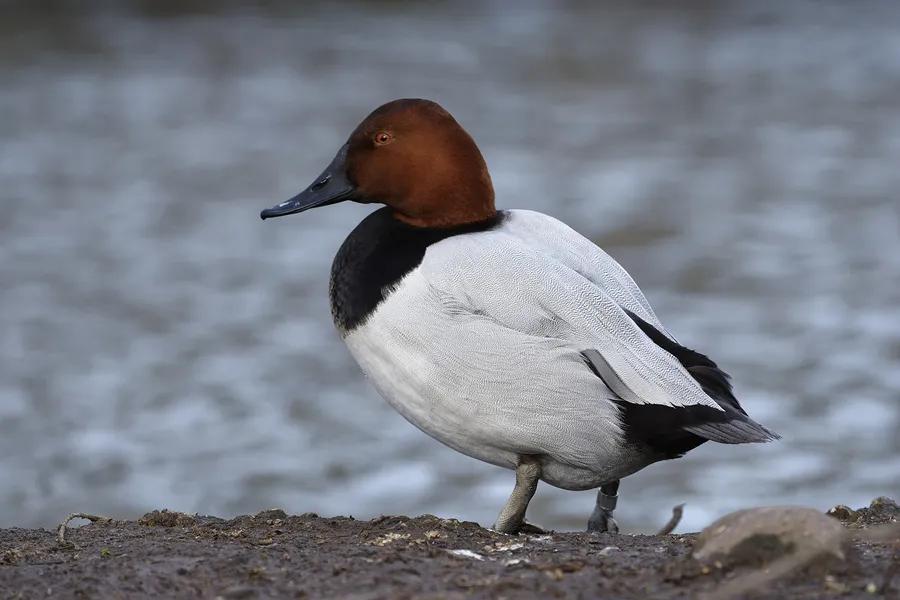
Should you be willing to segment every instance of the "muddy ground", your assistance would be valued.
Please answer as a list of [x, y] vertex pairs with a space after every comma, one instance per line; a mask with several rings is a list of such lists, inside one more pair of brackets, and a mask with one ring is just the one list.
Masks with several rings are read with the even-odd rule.
[[[61, 544], [55, 530], [0, 529], [0, 598], [206, 598], [247, 599], [276, 598], [341, 598], [359, 600], [390, 598], [674, 598], [694, 599], [715, 596], [722, 586], [752, 570], [703, 568], [688, 557], [695, 535], [642, 536], [575, 533], [511, 536], [497, 534], [474, 523], [432, 517], [382, 517], [366, 522], [343, 517], [325, 518], [312, 514], [288, 516], [279, 509], [229, 520], [155, 511], [136, 521], [102, 520], [66, 530]], [[855, 541], [851, 560], [823, 572], [796, 572], [781, 580], [754, 586], [758, 597], [797, 598], [900, 598], [900, 576], [891, 577], [900, 558], [900, 542]], [[843, 509], [834, 515], [853, 522], [852, 528], [893, 520], [895, 516]]]

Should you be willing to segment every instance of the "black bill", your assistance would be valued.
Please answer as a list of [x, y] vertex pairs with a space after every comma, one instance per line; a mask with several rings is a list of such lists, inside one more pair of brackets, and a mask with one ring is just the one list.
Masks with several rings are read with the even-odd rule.
[[333, 204], [351, 199], [356, 192], [356, 188], [348, 179], [345, 173], [345, 161], [349, 144], [345, 144], [339, 151], [328, 167], [323, 172], [309, 187], [296, 196], [275, 206], [263, 210], [260, 215], [262, 219], [284, 216], [305, 211], [311, 208]]

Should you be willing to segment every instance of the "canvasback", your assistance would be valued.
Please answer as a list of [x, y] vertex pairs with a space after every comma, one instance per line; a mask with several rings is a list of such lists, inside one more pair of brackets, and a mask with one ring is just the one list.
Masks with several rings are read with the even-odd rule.
[[474, 139], [439, 104], [423, 99], [399, 99], [380, 106], [360, 123], [323, 173], [298, 196], [262, 211], [263, 220], [345, 201], [386, 205], [365, 217], [342, 244], [332, 264], [329, 295], [334, 324], [356, 362], [383, 398], [408, 421], [433, 438], [470, 457], [515, 471], [515, 486], [493, 527], [499, 532], [541, 531], [524, 517], [539, 480], [566, 490], [599, 489], [587, 530], [614, 533], [619, 529], [613, 517], [620, 480], [658, 461], [677, 458], [708, 441], [730, 444], [767, 442], [781, 437], [749, 417], [733, 394], [729, 376], [705, 355], [681, 345], [659, 320], [633, 278], [607, 253], [559, 220], [539, 212], [516, 209], [497, 211], [491, 177]]

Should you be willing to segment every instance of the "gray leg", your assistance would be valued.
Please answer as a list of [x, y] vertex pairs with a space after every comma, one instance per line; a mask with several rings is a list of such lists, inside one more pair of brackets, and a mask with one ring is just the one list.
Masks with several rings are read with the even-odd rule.
[[516, 481], [514, 489], [493, 527], [495, 531], [506, 533], [518, 533], [524, 530], [535, 532], [541, 531], [541, 529], [525, 521], [525, 514], [528, 506], [536, 490], [541, 473], [541, 467], [538, 461], [533, 457], [522, 457], [516, 470]]
[[618, 525], [612, 515], [617, 503], [619, 483], [617, 479], [616, 481], [603, 485], [598, 492], [596, 504], [588, 522], [588, 532], [607, 532], [613, 534], [619, 533]]

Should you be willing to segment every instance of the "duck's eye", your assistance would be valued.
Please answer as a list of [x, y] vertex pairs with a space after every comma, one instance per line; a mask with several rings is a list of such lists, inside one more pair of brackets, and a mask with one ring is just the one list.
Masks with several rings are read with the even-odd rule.
[[380, 145], [386, 145], [392, 141], [392, 136], [385, 132], [378, 132], [374, 137], [375, 142]]

